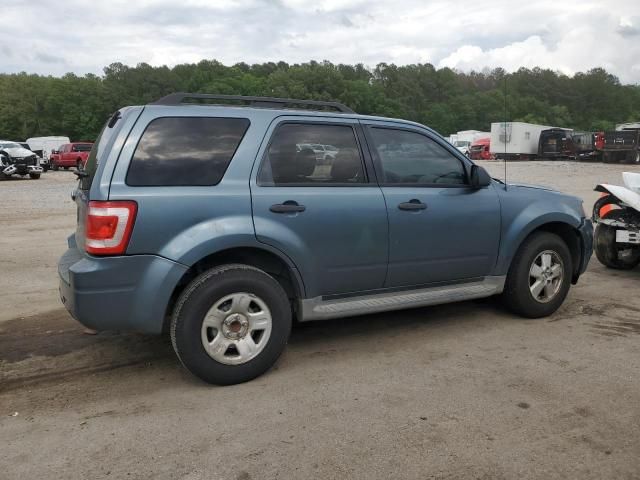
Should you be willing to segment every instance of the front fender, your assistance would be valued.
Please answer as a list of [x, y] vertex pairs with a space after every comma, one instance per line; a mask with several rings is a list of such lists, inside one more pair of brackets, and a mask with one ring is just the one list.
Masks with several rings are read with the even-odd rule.
[[568, 205], [549, 201], [539, 201], [530, 204], [519, 212], [507, 211], [503, 215], [503, 225], [500, 250], [496, 267], [495, 275], [503, 275], [507, 274], [511, 262], [523, 241], [533, 232], [544, 225], [552, 223], [564, 223], [578, 230], [582, 222], [580, 215]]

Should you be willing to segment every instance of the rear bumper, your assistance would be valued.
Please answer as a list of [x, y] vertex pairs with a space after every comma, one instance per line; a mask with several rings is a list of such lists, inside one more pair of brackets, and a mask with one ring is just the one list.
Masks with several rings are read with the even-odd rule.
[[585, 272], [593, 252], [593, 226], [591, 220], [585, 217], [578, 229], [579, 233], [582, 253], [579, 267], [573, 280], [575, 283], [580, 275]]
[[58, 265], [60, 297], [64, 305], [74, 318], [87, 327], [97, 330], [129, 330], [157, 334], [162, 332], [166, 312], [172, 294], [180, 279], [187, 270], [186, 266], [158, 256], [150, 255], [139, 255], [112, 257], [92, 257], [77, 249], [73, 236], [68, 238], [69, 248], [60, 260]]

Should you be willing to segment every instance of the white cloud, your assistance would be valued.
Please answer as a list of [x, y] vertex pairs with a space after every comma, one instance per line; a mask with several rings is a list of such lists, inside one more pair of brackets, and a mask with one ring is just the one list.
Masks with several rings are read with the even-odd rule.
[[155, 65], [183, 63], [215, 58], [227, 64], [243, 61], [250, 63], [269, 61], [305, 62], [311, 59], [374, 65], [380, 62], [403, 64], [425, 62], [462, 69], [502, 67], [508, 70], [537, 66], [552, 68], [569, 74], [602, 65], [625, 82], [640, 82], [640, 3], [636, 0], [566, 0], [562, 2], [542, 0], [515, 5], [514, 1], [494, 0], [480, 4], [476, 1], [370, 0], [239, 0], [187, 0], [177, 3], [172, 0], [158, 0], [94, 2], [87, 0], [5, 0], [3, 7], [3, 33], [0, 37], [0, 72], [24, 71], [58, 75], [68, 71], [100, 73], [103, 66], [118, 61], [128, 64], [145, 62]]

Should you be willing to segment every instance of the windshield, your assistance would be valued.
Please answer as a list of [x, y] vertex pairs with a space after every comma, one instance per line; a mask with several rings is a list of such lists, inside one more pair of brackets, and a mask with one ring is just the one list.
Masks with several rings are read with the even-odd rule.
[[93, 145], [91, 144], [75, 144], [73, 148], [75, 149], [73, 150], [79, 152], [86, 151], [91, 151]]
[[22, 148], [18, 143], [12, 142], [1, 142], [0, 144], [0, 148]]
[[455, 141], [454, 144], [454, 146], [459, 147], [467, 147], [471, 144], [470, 143], [469, 141]]

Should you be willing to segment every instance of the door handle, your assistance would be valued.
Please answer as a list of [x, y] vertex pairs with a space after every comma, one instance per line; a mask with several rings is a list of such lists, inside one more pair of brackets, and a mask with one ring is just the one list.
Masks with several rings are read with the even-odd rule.
[[413, 199], [409, 201], [401, 203], [398, 206], [399, 209], [404, 210], [414, 211], [415, 210], [423, 210], [427, 208], [426, 204], [417, 199]]
[[270, 207], [270, 211], [276, 213], [292, 213], [303, 212], [307, 209], [304, 205], [300, 205], [294, 201], [288, 200], [281, 204], [275, 204]]

